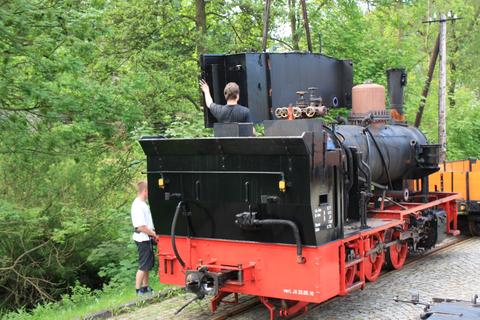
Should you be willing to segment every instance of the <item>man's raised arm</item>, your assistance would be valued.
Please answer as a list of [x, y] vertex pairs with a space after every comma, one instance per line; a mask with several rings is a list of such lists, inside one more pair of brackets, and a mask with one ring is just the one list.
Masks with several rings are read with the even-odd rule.
[[200, 80], [200, 85], [201, 89], [204, 94], [206, 106], [209, 108], [213, 102], [213, 100], [210, 93], [209, 87], [205, 80], [203, 79]]

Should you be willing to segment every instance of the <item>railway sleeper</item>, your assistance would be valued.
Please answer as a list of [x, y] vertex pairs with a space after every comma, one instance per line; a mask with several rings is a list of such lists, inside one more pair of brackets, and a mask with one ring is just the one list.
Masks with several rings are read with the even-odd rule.
[[300, 313], [304, 313], [308, 311], [309, 302], [301, 301], [288, 301], [284, 299], [280, 301], [280, 306], [277, 314], [277, 308], [269, 298], [265, 297], [259, 297], [260, 301], [267, 309], [269, 313], [269, 319], [274, 320], [277, 315], [281, 317], [289, 317]]

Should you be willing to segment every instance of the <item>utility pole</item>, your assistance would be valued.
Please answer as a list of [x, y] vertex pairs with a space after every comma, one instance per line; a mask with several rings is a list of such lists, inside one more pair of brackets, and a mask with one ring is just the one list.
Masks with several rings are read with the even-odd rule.
[[440, 156], [439, 158], [440, 162], [445, 162], [446, 158], [446, 88], [446, 60], [447, 56], [446, 45], [447, 41], [446, 34], [447, 30], [446, 25], [447, 21], [461, 20], [450, 12], [449, 11], [448, 16], [444, 14], [440, 14], [440, 19], [435, 19], [423, 22], [425, 23], [439, 23], [440, 29], [435, 48], [430, 61], [428, 78], [425, 84], [422, 100], [417, 113], [417, 117], [415, 122], [415, 126], [418, 127], [420, 123], [427, 94], [428, 96], [428, 89], [433, 73], [437, 53], [439, 56], [439, 80], [438, 99], [439, 103], [438, 112], [438, 142], [440, 145]]
[[446, 34], [447, 30], [446, 19], [446, 15], [442, 14], [440, 18], [440, 28], [439, 37], [440, 35], [439, 50], [440, 63], [439, 68], [439, 83], [438, 98], [439, 102], [438, 119], [438, 142], [441, 146], [440, 153], [440, 159], [439, 159], [441, 163], [445, 162], [446, 158], [446, 71], [446, 53]]

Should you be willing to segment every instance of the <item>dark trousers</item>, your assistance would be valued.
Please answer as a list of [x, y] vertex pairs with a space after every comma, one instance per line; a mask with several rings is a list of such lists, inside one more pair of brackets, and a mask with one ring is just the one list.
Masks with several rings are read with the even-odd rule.
[[136, 245], [137, 245], [138, 255], [139, 266], [138, 269], [144, 271], [149, 271], [153, 269], [154, 265], [154, 255], [152, 243], [149, 239], [148, 241], [144, 241], [140, 242], [135, 241]]

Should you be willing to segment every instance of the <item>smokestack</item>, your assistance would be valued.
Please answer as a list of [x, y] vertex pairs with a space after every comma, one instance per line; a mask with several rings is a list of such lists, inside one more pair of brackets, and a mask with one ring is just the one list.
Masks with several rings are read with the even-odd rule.
[[403, 109], [404, 101], [404, 87], [407, 83], [407, 75], [404, 68], [393, 68], [387, 70], [388, 95], [391, 109], [390, 110], [390, 114], [392, 119], [397, 122], [405, 122], [405, 118]]

